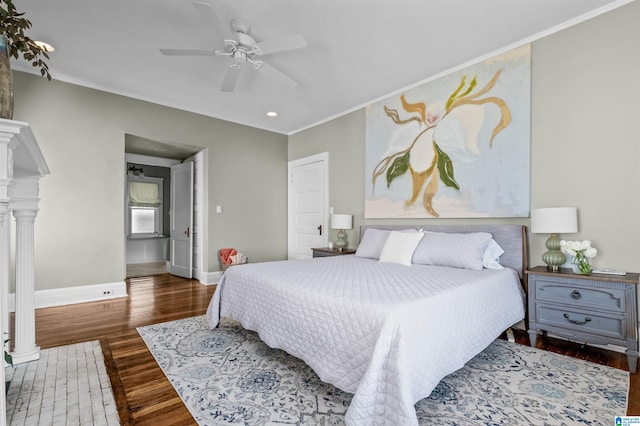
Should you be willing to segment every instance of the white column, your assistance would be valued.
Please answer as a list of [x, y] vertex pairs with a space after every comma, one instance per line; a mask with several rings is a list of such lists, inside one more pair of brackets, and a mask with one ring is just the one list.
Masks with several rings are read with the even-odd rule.
[[16, 295], [15, 320], [15, 346], [12, 354], [14, 364], [40, 359], [40, 349], [35, 343], [35, 310], [34, 293], [35, 289], [34, 276], [34, 224], [37, 210], [14, 210], [13, 214], [16, 220], [16, 251], [15, 255]]
[[[10, 224], [10, 218], [8, 206], [8, 202], [0, 201], [0, 316], [2, 327], [3, 337], [2, 335], [3, 348], [5, 348], [4, 343], [4, 332], [8, 330], [8, 296], [9, 274], [10, 240], [10, 234], [9, 230]], [[4, 354], [0, 363], [0, 426], [6, 425], [6, 412], [5, 377], [5, 370]]]
[[[32, 131], [27, 123], [10, 120], [0, 119], [0, 308], [0, 323], [2, 331], [8, 328], [8, 296], [10, 252], [10, 230], [11, 224], [9, 212], [13, 211], [17, 222], [16, 239], [16, 330], [12, 337], [16, 349], [12, 354], [14, 363], [39, 359], [39, 349], [35, 344], [34, 273], [34, 219], [37, 213], [39, 178], [49, 174], [49, 170]], [[0, 360], [0, 426], [6, 425], [6, 403], [4, 387], [4, 362]]]
[[9, 321], [9, 280], [10, 258], [10, 236], [11, 220], [7, 205], [3, 206], [0, 201], [0, 302], [0, 331], [2, 334], [2, 341], [10, 338]]

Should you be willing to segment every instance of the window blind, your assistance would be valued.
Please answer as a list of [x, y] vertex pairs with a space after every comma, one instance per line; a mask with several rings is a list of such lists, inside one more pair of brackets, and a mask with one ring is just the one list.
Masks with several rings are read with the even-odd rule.
[[131, 206], [146, 207], [156, 207], [160, 205], [160, 197], [157, 183], [139, 182], [129, 181], [129, 203]]

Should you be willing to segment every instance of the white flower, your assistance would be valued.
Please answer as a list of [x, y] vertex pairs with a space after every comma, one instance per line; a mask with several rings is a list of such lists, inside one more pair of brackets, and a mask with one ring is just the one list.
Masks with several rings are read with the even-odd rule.
[[596, 256], [597, 254], [597, 249], [593, 248], [594, 247], [590, 247], [586, 249], [585, 248], [584, 255], [588, 258], [592, 258]]
[[575, 257], [579, 252], [583, 255], [588, 258], [594, 258], [597, 254], [597, 249], [591, 247], [591, 240], [575, 241], [570, 241], [560, 240], [561, 251], [564, 253]]

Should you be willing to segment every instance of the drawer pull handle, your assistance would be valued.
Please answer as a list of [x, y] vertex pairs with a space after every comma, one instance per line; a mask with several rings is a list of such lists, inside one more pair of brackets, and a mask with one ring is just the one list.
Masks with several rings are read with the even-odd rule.
[[573, 324], [582, 325], [586, 324], [591, 321], [591, 318], [589, 317], [585, 317], [584, 321], [578, 321], [570, 319], [569, 314], [565, 313], [564, 315], [563, 313], [564, 318], [566, 319]]
[[571, 293], [571, 297], [575, 299], [580, 299], [582, 297], [580, 292], [576, 290], [575, 290]]

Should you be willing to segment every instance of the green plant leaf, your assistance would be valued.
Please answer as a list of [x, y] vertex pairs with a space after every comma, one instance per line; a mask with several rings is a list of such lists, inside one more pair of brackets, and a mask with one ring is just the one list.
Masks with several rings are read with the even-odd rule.
[[459, 190], [460, 188], [454, 177], [454, 168], [453, 163], [449, 156], [445, 152], [440, 149], [438, 145], [434, 141], [434, 145], [436, 148], [438, 156], [437, 162], [437, 166], [440, 177], [442, 181], [446, 186], [454, 188]]
[[[4, 359], [7, 364], [13, 366], [12, 355], [9, 354], [5, 348], [4, 353]], [[5, 339], [4, 341], [4, 345], [5, 345], [11, 340], [9, 339]]]
[[386, 176], [387, 184], [387, 188], [389, 188], [392, 181], [396, 178], [406, 173], [408, 170], [410, 162], [410, 153], [409, 151], [402, 156], [395, 158], [391, 165], [387, 170]]
[[14, 4], [11, 0], [0, 0], [0, 14], [1, 18], [0, 25], [0, 36], [4, 36], [7, 40], [9, 56], [18, 59], [20, 55], [26, 60], [32, 62], [33, 67], [40, 68], [42, 75], [51, 81], [51, 76], [45, 63], [41, 61], [40, 56], [43, 56], [48, 59], [48, 53], [35, 44], [35, 41], [25, 35], [25, 30], [29, 29], [32, 25], [31, 21], [24, 17], [25, 13], [17, 11]]

